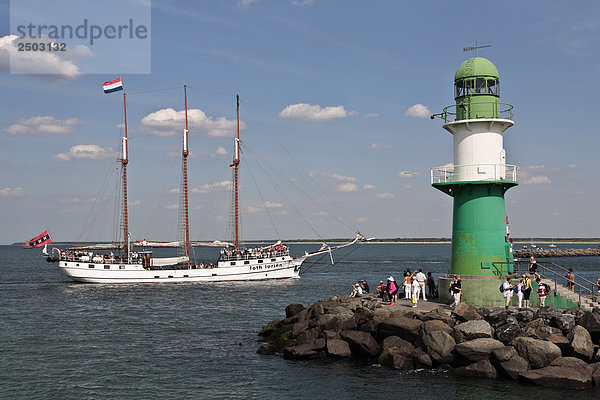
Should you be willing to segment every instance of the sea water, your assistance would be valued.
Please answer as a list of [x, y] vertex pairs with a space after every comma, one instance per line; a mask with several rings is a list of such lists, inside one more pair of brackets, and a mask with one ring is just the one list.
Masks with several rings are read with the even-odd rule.
[[[170, 399], [199, 398], [318, 399], [410, 398], [421, 399], [489, 399], [532, 398], [567, 396], [571, 399], [595, 398], [599, 391], [571, 392], [536, 387], [505, 381], [459, 379], [446, 372], [429, 371], [399, 372], [370, 362], [354, 361], [289, 361], [281, 357], [255, 354], [259, 344], [257, 334], [264, 325], [275, 318], [284, 318], [284, 308], [291, 303], [313, 304], [317, 300], [350, 293], [352, 284], [361, 279], [367, 280], [373, 291], [378, 282], [392, 275], [398, 278], [405, 268], [420, 268], [439, 277], [449, 270], [450, 244], [369, 244], [343, 249], [334, 254], [335, 265], [331, 266], [328, 254], [317, 262], [307, 260], [301, 280], [218, 283], [106, 285], [74, 283], [59, 270], [57, 264], [47, 264], [38, 249], [24, 250], [17, 246], [0, 246], [0, 399]], [[596, 281], [599, 274], [600, 257], [578, 257], [552, 260]], [[215, 260], [219, 249], [195, 249], [195, 254], [205, 261]], [[299, 255], [318, 246], [305, 244], [290, 244], [291, 254]]]

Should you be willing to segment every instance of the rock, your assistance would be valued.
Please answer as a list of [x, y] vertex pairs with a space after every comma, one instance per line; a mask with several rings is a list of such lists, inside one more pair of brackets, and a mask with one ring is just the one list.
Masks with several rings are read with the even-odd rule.
[[518, 355], [516, 350], [514, 347], [510, 346], [503, 346], [505, 347], [498, 348], [493, 350], [491, 354], [491, 360], [494, 361], [498, 363], [507, 361], [514, 357]]
[[521, 329], [515, 317], [509, 316], [504, 323], [496, 327], [495, 332], [495, 338], [505, 344], [509, 343], [514, 339], [521, 333]]
[[471, 340], [481, 338], [493, 338], [494, 334], [493, 328], [491, 326], [487, 321], [483, 320], [472, 320], [460, 324], [455, 326], [452, 335], [456, 342], [456, 343], [460, 343]]
[[424, 322], [423, 327], [423, 334], [425, 335], [429, 334], [434, 331], [443, 331], [449, 334], [451, 334], [453, 330], [447, 323], [442, 320], [432, 319]]
[[586, 311], [578, 321], [578, 324], [584, 328], [592, 335], [596, 337], [600, 336], [600, 312], [594, 312]]
[[555, 315], [552, 319], [551, 324], [562, 331], [563, 333], [567, 333], [571, 331], [575, 325], [575, 315], [569, 314], [561, 314], [559, 315]]
[[500, 325], [504, 324], [508, 316], [508, 312], [501, 308], [497, 308], [493, 309], [484, 309], [484, 314], [485, 320], [489, 322], [491, 326], [495, 328]]
[[323, 301], [319, 301], [319, 302], [314, 303], [312, 307], [312, 316], [313, 318], [317, 318], [322, 315], [326, 313], [323, 303]]
[[548, 341], [555, 344], [556, 345], [560, 348], [562, 353], [567, 354], [570, 352], [570, 342], [562, 333], [558, 334], [554, 333], [549, 335], [546, 339]]
[[265, 325], [262, 329], [258, 334], [259, 336], [268, 337], [272, 334], [274, 330], [278, 327], [280, 323], [280, 319], [274, 319], [274, 320]]
[[378, 356], [381, 347], [370, 333], [359, 331], [342, 331], [340, 334], [342, 339], [348, 342], [353, 355], [360, 357], [374, 357]]
[[312, 344], [303, 344], [295, 346], [285, 347], [283, 350], [283, 354], [284, 358], [289, 359], [297, 359], [295, 360], [318, 358], [319, 356], [318, 352]]
[[454, 321], [450, 315], [440, 308], [437, 308], [429, 312], [420, 314], [419, 319], [425, 322], [432, 320], [437, 320], [442, 321], [452, 327], [454, 323]]
[[566, 369], [578, 369], [576, 368], [582, 369], [584, 373], [592, 375], [592, 370], [588, 364], [584, 361], [578, 358], [572, 357], [558, 357], [557, 359], [553, 360], [550, 366], [555, 366], [562, 367]]
[[[311, 325], [321, 328], [321, 330], [330, 330], [339, 332], [342, 328], [342, 322], [337, 316], [330, 314], [324, 314], [318, 316], [315, 322]], [[302, 323], [301, 320], [298, 324]]]
[[373, 321], [377, 324], [381, 323], [383, 321], [390, 316], [392, 312], [390, 308], [391, 307], [384, 307], [376, 309], [375, 309], [373, 313], [374, 314], [373, 319]]
[[387, 349], [397, 348], [400, 349], [401, 354], [405, 356], [411, 356], [414, 349], [414, 346], [410, 343], [396, 336], [390, 336], [385, 339], [382, 344], [383, 352]]
[[309, 329], [301, 332], [296, 339], [297, 339], [297, 344], [299, 345], [311, 343], [315, 342], [319, 336], [321, 331], [319, 327], [314, 327], [316, 328]]
[[497, 340], [490, 338], [480, 338], [461, 343], [456, 345], [455, 351], [466, 359], [474, 362], [486, 359], [488, 359], [491, 352], [496, 349], [505, 347], [503, 343]]
[[452, 315], [456, 319], [464, 322], [472, 320], [480, 320], [484, 317], [481, 315], [476, 307], [462, 303], [461, 303], [452, 311]]
[[364, 307], [359, 307], [354, 314], [354, 318], [357, 324], [357, 326], [359, 326], [373, 320], [374, 316], [374, 312], [369, 309]]
[[410, 370], [414, 367], [411, 355], [407, 356], [399, 347], [394, 347], [389, 349], [385, 349], [382, 353], [379, 358], [379, 364], [391, 367], [395, 369], [404, 370]]
[[351, 352], [348, 342], [343, 340], [335, 339], [328, 339], [326, 345], [326, 351], [328, 355], [334, 358], [343, 358], [350, 357], [352, 353]]
[[322, 333], [323, 338], [326, 340], [337, 340], [341, 339], [339, 332], [328, 330], [324, 330]]
[[454, 361], [453, 351], [455, 347], [455, 340], [447, 333], [443, 331], [435, 331], [423, 337], [423, 343], [427, 349], [427, 353], [433, 362], [440, 364], [446, 364]]
[[522, 357], [527, 361], [532, 368], [542, 368], [548, 366], [555, 359], [562, 355], [560, 348], [554, 344], [550, 342], [532, 338], [524, 337], [518, 337], [512, 342], [518, 353]]
[[497, 373], [494, 367], [488, 359], [483, 360], [479, 361], [465, 367], [464, 372], [465, 376], [470, 377], [480, 378], [495, 379], [497, 378]]
[[257, 349], [257, 354], [266, 355], [273, 355], [277, 353], [277, 351], [276, 347], [269, 343], [264, 343]]
[[289, 304], [285, 309], [286, 318], [289, 318], [295, 316], [305, 309], [305, 307], [301, 304]]
[[433, 362], [427, 353], [426, 353], [420, 348], [415, 348], [412, 353], [413, 360], [414, 366], [416, 369], [420, 368], [424, 368], [428, 369], [432, 367], [433, 363]]
[[533, 311], [529, 309], [521, 309], [514, 315], [517, 320], [518, 321], [524, 323], [528, 323], [532, 321], [534, 319], [535, 315]]
[[403, 316], [391, 315], [378, 325], [378, 337], [382, 339], [389, 336], [398, 336], [412, 343], [418, 337], [424, 323], [419, 320], [407, 318]]
[[506, 361], [501, 362], [497, 364], [497, 370], [500, 375], [505, 378], [509, 378], [514, 380], [518, 379], [519, 375], [525, 371], [529, 370], [529, 365], [527, 361], [519, 355], [516, 355]]
[[305, 320], [306, 321], [300, 321], [294, 324], [293, 327], [291, 335], [292, 338], [297, 338], [300, 334], [301, 333], [307, 330], [309, 326], [309, 322]]
[[592, 376], [584, 373], [579, 369], [568, 369], [558, 366], [548, 366], [543, 368], [524, 372], [519, 375], [519, 378], [525, 381], [541, 386], [549, 388], [570, 389], [588, 389], [592, 387]]
[[590, 364], [590, 368], [592, 372], [592, 374], [593, 382], [596, 387], [600, 386], [600, 362], [596, 362], [598, 363]]
[[576, 325], [571, 332], [567, 337], [570, 343], [571, 354], [586, 361], [590, 362], [594, 353], [594, 347], [589, 333], [586, 329], [579, 325]]

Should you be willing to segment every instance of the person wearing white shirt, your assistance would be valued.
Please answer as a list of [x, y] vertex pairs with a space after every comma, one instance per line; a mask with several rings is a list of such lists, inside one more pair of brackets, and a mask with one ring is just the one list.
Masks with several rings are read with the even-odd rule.
[[508, 310], [512, 298], [514, 285], [513, 287], [511, 283], [512, 279], [509, 275], [503, 285], [503, 295], [505, 299], [505, 309]]
[[425, 286], [427, 278], [422, 269], [420, 268], [414, 278], [418, 283], [420, 287], [420, 291], [422, 294], [423, 300], [426, 301]]

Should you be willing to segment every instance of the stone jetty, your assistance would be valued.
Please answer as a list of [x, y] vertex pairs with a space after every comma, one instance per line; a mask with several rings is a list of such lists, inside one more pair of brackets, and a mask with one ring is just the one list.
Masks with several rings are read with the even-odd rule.
[[586, 256], [600, 256], [600, 248], [570, 249], [562, 249], [554, 248], [544, 249], [536, 248], [534, 249], [514, 249], [513, 253], [515, 257], [523, 258], [528, 257], [533, 253], [536, 258], [555, 257], [563, 257]]
[[421, 310], [401, 305], [386, 306], [374, 295], [365, 295], [359, 298], [333, 296], [327, 300], [320, 300], [311, 305], [291, 304], [285, 308], [286, 319], [270, 321], [258, 334], [263, 342], [257, 351], [259, 354], [280, 355], [288, 359], [301, 360], [338, 359], [351, 358], [368, 360], [398, 370], [408, 370], [424, 368], [448, 370], [459, 376], [495, 379], [517, 380], [547, 387], [574, 389], [589, 389], [595, 386], [600, 387], [600, 309], [585, 311], [580, 309], [560, 310], [551, 308], [506, 310], [500, 307], [478, 307], [462, 304], [453, 310], [432, 302], [419, 302], [428, 309]]

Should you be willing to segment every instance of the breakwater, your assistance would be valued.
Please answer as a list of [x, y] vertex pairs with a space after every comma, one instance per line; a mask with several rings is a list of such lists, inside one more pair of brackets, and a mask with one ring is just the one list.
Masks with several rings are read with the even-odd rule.
[[535, 249], [514, 249], [513, 252], [514, 256], [520, 258], [529, 257], [532, 253], [536, 258], [557, 257], [564, 257], [587, 256], [600, 256], [600, 248], [592, 249], [593, 248], [579, 249], [556, 249], [558, 248], [542, 249], [537, 248]]
[[509, 310], [499, 307], [476, 307], [463, 304], [451, 311], [440, 305], [426, 312], [400, 306], [385, 306], [373, 294], [357, 298], [334, 296], [327, 300], [320, 300], [311, 305], [291, 304], [285, 309], [286, 319], [268, 322], [259, 334], [264, 342], [256, 352], [260, 354], [279, 354], [288, 359], [341, 359], [348, 358], [376, 360], [382, 365], [398, 370], [429, 369], [451, 370], [455, 375], [493, 379], [512, 379], [548, 387], [567, 389], [588, 389], [600, 387], [600, 308], [592, 312], [579, 309], [559, 310], [550, 308]]

